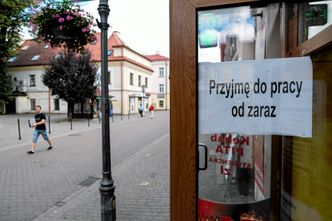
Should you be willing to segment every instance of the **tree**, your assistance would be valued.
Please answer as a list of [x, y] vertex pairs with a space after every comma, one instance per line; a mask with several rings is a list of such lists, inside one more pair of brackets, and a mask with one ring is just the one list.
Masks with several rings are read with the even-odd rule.
[[11, 80], [6, 71], [6, 66], [8, 58], [14, 53], [20, 41], [20, 35], [19, 35], [22, 25], [28, 20], [29, 16], [28, 10], [23, 10], [32, 4], [32, 0], [1, 0], [0, 3], [0, 103], [6, 101], [9, 97], [11, 93], [12, 88], [11, 84]]
[[73, 108], [76, 103], [84, 103], [86, 99], [93, 99], [95, 95], [95, 91], [96, 87], [94, 86], [95, 78], [98, 67], [97, 65], [91, 62], [91, 54], [88, 50], [78, 54], [71, 51], [67, 51], [62, 54], [56, 57], [50, 58], [50, 65], [46, 68], [45, 73], [43, 76], [43, 83], [51, 89], [53, 95], [57, 95], [68, 103], [68, 114], [73, 112], [74, 108]]

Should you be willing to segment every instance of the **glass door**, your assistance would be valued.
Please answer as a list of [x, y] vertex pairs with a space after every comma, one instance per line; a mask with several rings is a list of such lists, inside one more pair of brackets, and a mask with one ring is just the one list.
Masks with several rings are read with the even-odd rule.
[[[229, 131], [229, 133], [220, 133], [216, 131], [212, 133], [204, 133], [201, 129], [202, 124], [208, 124], [212, 119], [208, 120], [209, 114], [199, 106], [199, 132], [199, 142], [207, 147], [208, 159], [199, 158], [201, 162], [207, 160], [207, 169], [199, 171], [199, 179], [198, 220], [224, 221], [239, 220], [268, 220], [270, 204], [271, 146], [271, 136], [241, 134], [236, 131]], [[252, 9], [248, 6], [198, 12], [198, 34], [199, 84], [206, 79], [202, 75], [206, 66], [217, 65], [223, 62], [231, 63], [237, 61], [260, 59], [264, 59], [265, 51], [265, 31], [266, 27], [261, 19], [262, 9], [258, 8]], [[210, 80], [210, 90], [214, 90], [215, 85], [219, 84], [214, 80]], [[199, 97], [199, 105], [204, 106], [206, 101], [204, 97]], [[217, 69], [215, 75], [220, 75], [223, 68]], [[241, 85], [243, 90], [247, 85]], [[200, 147], [200, 152], [206, 151]], [[221, 99], [215, 102], [223, 102]], [[227, 117], [219, 115], [220, 118]], [[242, 112], [242, 108], [237, 111]], [[205, 122], [200, 119], [204, 118]]]
[[272, 150], [272, 135], [281, 135], [303, 137], [311, 137], [312, 97], [312, 65], [310, 57], [292, 58], [283, 58], [283, 53], [282, 4], [272, 4], [262, 7], [256, 7], [248, 6], [198, 11], [198, 123], [199, 159], [200, 169], [198, 173], [198, 221], [227, 221], [272, 220], [270, 211], [271, 203], [271, 176], [276, 175], [271, 172]]

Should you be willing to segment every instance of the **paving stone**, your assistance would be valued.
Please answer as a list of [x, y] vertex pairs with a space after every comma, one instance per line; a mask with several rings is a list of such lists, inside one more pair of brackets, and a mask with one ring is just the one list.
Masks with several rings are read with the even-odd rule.
[[[101, 137], [99, 124], [94, 128], [80, 130], [81, 136], [69, 136], [65, 133], [53, 139], [55, 148], [49, 151], [45, 150], [43, 142], [39, 143], [36, 153], [32, 155], [24, 154], [30, 143], [13, 146], [0, 146], [0, 219], [5, 221], [28, 220], [56, 221], [65, 220], [100, 220], [100, 207], [99, 180], [88, 187], [79, 186], [78, 184], [85, 176], [101, 177], [101, 150], [100, 146]], [[151, 220], [155, 220], [161, 220], [169, 220], [169, 135], [167, 135], [168, 126], [160, 125], [153, 125], [157, 128], [150, 128], [151, 122], [158, 118], [158, 114], [154, 120], [146, 119], [130, 119], [134, 121], [145, 122], [150, 129], [147, 133], [157, 137], [160, 132], [162, 136], [151, 143], [151, 135], [145, 135], [141, 137], [133, 132], [133, 137], [140, 137], [142, 142], [151, 144], [139, 149], [136, 143], [122, 136], [115, 137], [111, 142], [118, 143], [123, 140], [124, 144], [130, 151], [124, 152], [126, 160], [121, 161], [112, 159], [113, 166], [113, 175], [116, 187], [117, 207], [118, 220]], [[113, 127], [124, 127], [127, 122], [114, 122]], [[138, 184], [143, 181], [148, 181], [149, 185], [143, 187]], [[1, 138], [13, 141], [11, 137], [1, 134]], [[60, 206], [56, 206], [56, 202], [66, 202]], [[0, 116], [0, 124], [3, 124], [3, 116]], [[161, 117], [169, 114], [167, 113], [160, 113]], [[0, 126], [0, 133], [6, 131]], [[140, 128], [140, 123], [134, 127]], [[12, 129], [8, 129], [9, 134]]]
[[[169, 195], [169, 160], [169, 135], [162, 137], [159, 142], [145, 148], [134, 156], [131, 160], [113, 170], [113, 177], [116, 183], [117, 215], [117, 220], [127, 220], [146, 221], [151, 220], [156, 221], [161, 220], [166, 221], [170, 220]], [[76, 220], [100, 220], [100, 197], [98, 189], [100, 183], [94, 183], [79, 194], [72, 197], [68, 201], [64, 206], [60, 208], [54, 214], [54, 207], [38, 217], [34, 221], [51, 220], [56, 217], [65, 220], [71, 219]], [[148, 176], [151, 183], [158, 183], [158, 185], [150, 185], [143, 187], [138, 185], [141, 180], [146, 180]], [[154, 157], [148, 161], [144, 160], [146, 153], [154, 153]], [[154, 173], [155, 177], [145, 175]]]

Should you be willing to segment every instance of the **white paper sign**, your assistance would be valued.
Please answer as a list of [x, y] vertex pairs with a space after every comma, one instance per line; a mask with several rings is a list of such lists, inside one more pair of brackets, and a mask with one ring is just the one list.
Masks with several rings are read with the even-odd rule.
[[220, 133], [236, 133], [250, 135], [285, 135], [305, 137], [311, 137], [312, 133], [312, 63], [309, 57], [302, 57], [298, 58], [288, 58], [259, 60], [237, 61], [217, 63], [199, 63], [199, 134]]

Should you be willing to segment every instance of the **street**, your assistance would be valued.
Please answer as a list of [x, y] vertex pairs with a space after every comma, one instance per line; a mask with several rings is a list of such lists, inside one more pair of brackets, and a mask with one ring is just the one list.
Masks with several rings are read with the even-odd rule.
[[[50, 138], [54, 146], [53, 150], [46, 150], [47, 144], [40, 136], [35, 154], [31, 155], [25, 154], [30, 147], [29, 142], [7, 148], [2, 145], [0, 152], [0, 220], [100, 220], [99, 183], [101, 176], [102, 159], [101, 150], [101, 129], [100, 124], [96, 124], [92, 127], [56, 135]], [[115, 192], [117, 199], [117, 220], [169, 220], [169, 112], [156, 112], [154, 120], [148, 117], [125, 119], [110, 124], [113, 177], [116, 188]], [[1, 139], [5, 140], [6, 132], [2, 130]]]

